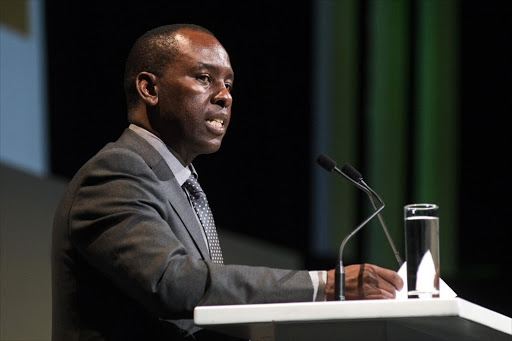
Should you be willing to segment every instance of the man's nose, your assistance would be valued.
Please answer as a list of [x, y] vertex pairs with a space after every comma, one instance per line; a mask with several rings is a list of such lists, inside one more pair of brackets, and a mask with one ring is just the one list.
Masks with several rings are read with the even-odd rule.
[[231, 94], [225, 85], [223, 85], [218, 91], [216, 95], [213, 98], [213, 103], [218, 105], [224, 108], [229, 108], [232, 104], [232, 96]]

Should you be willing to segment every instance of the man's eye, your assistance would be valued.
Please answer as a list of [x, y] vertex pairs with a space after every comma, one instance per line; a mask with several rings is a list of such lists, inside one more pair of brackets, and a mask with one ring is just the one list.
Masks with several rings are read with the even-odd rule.
[[225, 83], [225, 85], [226, 89], [230, 92], [232, 91], [233, 85], [230, 83]]
[[200, 75], [196, 77], [196, 78], [202, 82], [206, 83], [210, 83], [210, 76], [208, 75]]

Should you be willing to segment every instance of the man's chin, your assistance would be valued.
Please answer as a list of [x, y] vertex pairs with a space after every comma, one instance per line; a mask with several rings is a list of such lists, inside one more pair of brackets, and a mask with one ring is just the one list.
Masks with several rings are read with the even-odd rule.
[[216, 152], [220, 149], [221, 145], [220, 142], [219, 144], [210, 146], [210, 148], [208, 148], [208, 150], [203, 154], [212, 154]]
[[222, 138], [219, 138], [221, 139], [211, 141], [207, 141], [209, 142], [203, 144], [200, 148], [200, 152], [199, 155], [204, 154], [212, 154], [216, 152], [220, 149], [222, 140]]

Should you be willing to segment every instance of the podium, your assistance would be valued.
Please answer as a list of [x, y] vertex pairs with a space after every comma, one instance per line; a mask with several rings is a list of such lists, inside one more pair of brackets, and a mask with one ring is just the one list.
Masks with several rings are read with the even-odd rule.
[[375, 300], [353, 301], [241, 305], [196, 307], [194, 311], [194, 321], [196, 325], [230, 335], [257, 341], [286, 340], [355, 340], [374, 341], [387, 340], [410, 341], [437, 340], [512, 341], [512, 319], [508, 317], [460, 298], [451, 299], [407, 300]]

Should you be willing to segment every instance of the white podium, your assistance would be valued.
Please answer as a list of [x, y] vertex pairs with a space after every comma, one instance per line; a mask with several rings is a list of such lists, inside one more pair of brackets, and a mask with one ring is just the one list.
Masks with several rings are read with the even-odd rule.
[[361, 340], [368, 341], [387, 340], [410, 341], [437, 340], [512, 341], [512, 319], [508, 317], [459, 298], [447, 299], [415, 300], [379, 300], [269, 304], [196, 307], [194, 313], [194, 321], [198, 326], [231, 335], [256, 341], [285, 340]]

